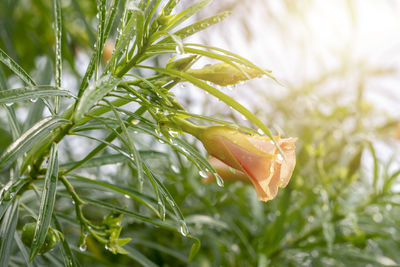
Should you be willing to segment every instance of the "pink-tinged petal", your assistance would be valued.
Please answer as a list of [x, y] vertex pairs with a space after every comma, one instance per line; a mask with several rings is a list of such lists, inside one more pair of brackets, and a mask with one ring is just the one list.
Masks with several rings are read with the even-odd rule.
[[[208, 161], [224, 181], [239, 181], [250, 184], [251, 182], [248, 177], [248, 175], [241, 171], [233, 168], [229, 166], [220, 160], [214, 157], [211, 157]], [[204, 182], [208, 182], [215, 181], [215, 177], [210, 173], [208, 173], [208, 177], [203, 180]]]
[[290, 138], [286, 139], [282, 139], [280, 145], [285, 155], [285, 159], [282, 161], [282, 165], [280, 171], [280, 176], [279, 187], [283, 188], [286, 187], [291, 177], [296, 164], [295, 144], [294, 143], [296, 142], [297, 138]]
[[[253, 184], [256, 190], [259, 200], [264, 201], [270, 200], [276, 196], [278, 191], [278, 187], [284, 187], [288, 184], [296, 164], [295, 145], [296, 138], [281, 139], [277, 137], [277, 141], [285, 156], [280, 155], [276, 146], [270, 139], [265, 137], [246, 134], [229, 127], [221, 126], [212, 126], [204, 129], [198, 137], [203, 143], [209, 154], [216, 158], [211, 160], [213, 166], [223, 179], [229, 180], [233, 179], [238, 180], [243, 180], [246, 175], [248, 179]], [[229, 167], [235, 169], [235, 175], [229, 172]]]
[[273, 159], [274, 155], [270, 155], [264, 156], [256, 155], [241, 147], [229, 141], [224, 138], [221, 138], [221, 142], [223, 142], [227, 148], [232, 154], [243, 169], [243, 170], [249, 177], [256, 189], [259, 199], [270, 199], [270, 194], [268, 185], [273, 169]]
[[277, 150], [275, 145], [271, 140], [267, 139], [260, 139], [252, 137], [247, 137], [248, 140], [256, 147], [265, 153], [274, 154], [275, 154], [276, 149]]

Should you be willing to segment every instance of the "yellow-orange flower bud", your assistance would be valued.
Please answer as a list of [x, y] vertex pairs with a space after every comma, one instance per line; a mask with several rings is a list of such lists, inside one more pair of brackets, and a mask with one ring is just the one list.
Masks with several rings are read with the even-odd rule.
[[[295, 144], [296, 138], [282, 139], [278, 137], [276, 139], [284, 154], [284, 158], [280, 155], [278, 149], [270, 139], [266, 137], [254, 135], [249, 135], [232, 128], [224, 126], [214, 126], [203, 128], [196, 136], [203, 144], [210, 155], [218, 159], [220, 162], [213, 160], [210, 162], [216, 169], [223, 179], [243, 179], [243, 174], [245, 174], [255, 187], [259, 200], [266, 201], [273, 199], [277, 195], [278, 187], [282, 188], [286, 186], [290, 179], [296, 163]], [[229, 172], [225, 169], [229, 167], [228, 166], [239, 172], [229, 177]], [[221, 163], [226, 164], [226, 168], [221, 165]]]

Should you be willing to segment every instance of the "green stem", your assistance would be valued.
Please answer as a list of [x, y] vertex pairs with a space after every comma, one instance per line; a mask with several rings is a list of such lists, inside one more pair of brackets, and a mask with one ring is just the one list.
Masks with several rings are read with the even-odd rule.
[[89, 220], [86, 219], [83, 213], [82, 209], [82, 205], [86, 204], [85, 203], [78, 195], [75, 191], [73, 187], [66, 177], [63, 175], [58, 176], [64, 185], [67, 191], [71, 196], [74, 202], [76, 214], [77, 219], [83, 228], [89, 232], [96, 240], [104, 244], [108, 244], [108, 241], [100, 236], [101, 234], [102, 233], [97, 233], [94, 229], [102, 230], [102, 228], [92, 224]]
[[173, 123], [166, 123], [166, 126], [177, 129], [178, 130], [182, 130], [182, 131], [190, 134], [199, 139], [201, 138], [201, 135], [207, 127], [205, 126], [199, 126], [192, 123], [186, 120], [180, 118], [174, 117], [172, 120]]

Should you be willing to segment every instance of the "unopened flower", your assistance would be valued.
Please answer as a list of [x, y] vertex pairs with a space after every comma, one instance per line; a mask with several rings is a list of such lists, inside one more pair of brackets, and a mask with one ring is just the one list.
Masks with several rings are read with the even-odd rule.
[[273, 199], [277, 195], [278, 187], [283, 188], [288, 184], [296, 163], [295, 144], [296, 138], [282, 139], [278, 137], [276, 139], [284, 154], [282, 157], [277, 148], [269, 138], [261, 136], [245, 134], [229, 127], [221, 126], [211, 126], [203, 129], [197, 136], [203, 144], [210, 155], [218, 159], [220, 161], [212, 160], [210, 162], [223, 179], [232, 180], [243, 180], [246, 176], [255, 187], [259, 200], [266, 201]]

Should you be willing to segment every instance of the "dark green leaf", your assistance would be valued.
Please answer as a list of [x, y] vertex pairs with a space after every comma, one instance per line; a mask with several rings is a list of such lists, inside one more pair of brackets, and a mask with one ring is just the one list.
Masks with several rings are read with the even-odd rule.
[[36, 84], [30, 76], [11, 58], [0, 48], [0, 61], [4, 64], [11, 70], [21, 79], [27, 84], [31, 86], [35, 86]]

